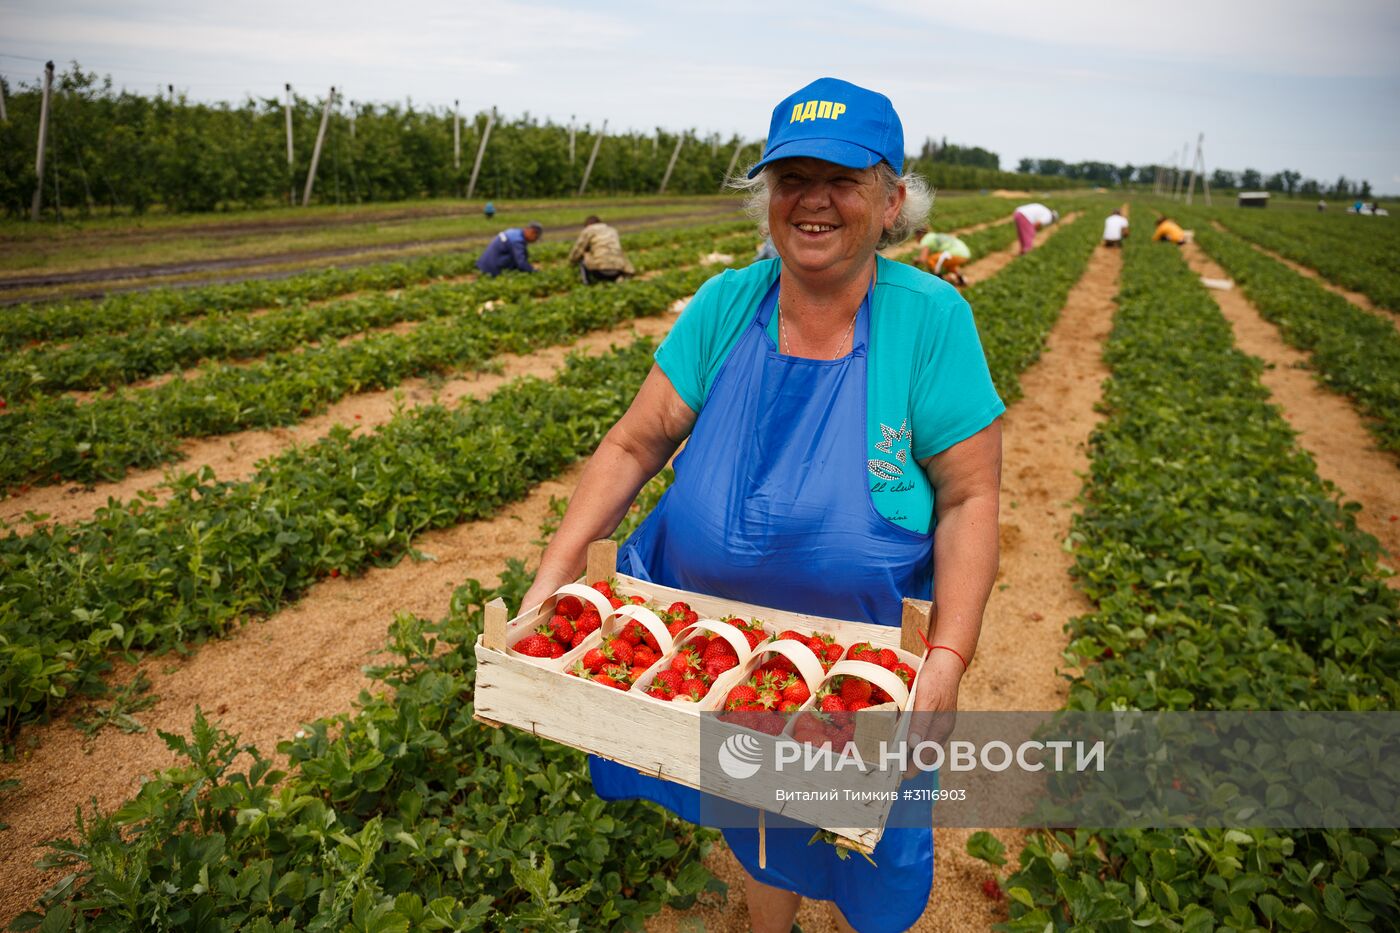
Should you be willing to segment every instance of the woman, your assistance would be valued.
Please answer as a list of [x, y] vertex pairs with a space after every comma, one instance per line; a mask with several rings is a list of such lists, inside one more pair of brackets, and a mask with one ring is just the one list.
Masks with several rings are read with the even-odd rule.
[[[614, 531], [639, 490], [687, 439], [672, 488], [620, 552], [622, 571], [663, 584], [795, 611], [898, 626], [904, 597], [937, 598], [937, 621], [915, 707], [932, 712], [955, 711], [960, 680], [976, 646], [982, 613], [996, 572], [1001, 403], [992, 385], [969, 308], [953, 287], [911, 267], [877, 257], [877, 249], [901, 241], [929, 213], [930, 197], [921, 179], [902, 176], [903, 128], [887, 97], [828, 77], [799, 90], [775, 109], [766, 152], [743, 184], [781, 258], [720, 274], [704, 285], [682, 314], [633, 403], [593, 455], [523, 605], [535, 605], [583, 571], [587, 543]], [[828, 844], [808, 845], [810, 830], [768, 830], [766, 868], [758, 869], [756, 831], [725, 830], [728, 843], [746, 869], [750, 921], [756, 933], [788, 933], [802, 896], [833, 900], [848, 923], [863, 932], [905, 930], [924, 911], [933, 877], [930, 828], [887, 829], [872, 859], [840, 859]], [[647, 797], [695, 821], [699, 794], [600, 759], [591, 760], [595, 790], [606, 799]]]

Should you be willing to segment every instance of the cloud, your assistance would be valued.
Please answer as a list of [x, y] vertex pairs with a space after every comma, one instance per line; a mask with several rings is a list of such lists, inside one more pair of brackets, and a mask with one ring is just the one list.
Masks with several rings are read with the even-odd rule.
[[1382, 76], [1400, 73], [1395, 49], [1400, 39], [1400, 5], [1390, 0], [1337, 0], [1331, 3], [1300, 2], [1280, 3], [1275, 0], [1176, 0], [1172, 4], [1104, 3], [1099, 0], [1059, 0], [1032, 4], [1019, 0], [981, 0], [972, 8], [910, 0], [867, 0], [873, 5], [899, 16], [947, 28], [1051, 46], [1074, 47], [1125, 56], [1147, 56], [1166, 61], [1203, 64], [1234, 71], [1301, 76]]

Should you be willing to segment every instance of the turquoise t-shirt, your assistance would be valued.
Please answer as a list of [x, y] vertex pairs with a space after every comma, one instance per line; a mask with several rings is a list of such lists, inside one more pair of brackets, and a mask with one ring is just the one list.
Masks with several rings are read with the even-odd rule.
[[[868, 476], [870, 492], [877, 511], [893, 523], [922, 534], [932, 527], [933, 490], [919, 461], [943, 451], [983, 429], [1006, 410], [993, 385], [969, 305], [953, 286], [912, 266], [879, 258], [873, 296], [868, 355]], [[768, 260], [714, 276], [697, 291], [656, 353], [654, 358], [684, 402], [699, 414], [715, 378], [746, 328], [751, 325], [760, 302], [780, 272], [780, 260]], [[778, 341], [776, 314], [768, 325], [769, 336]]]

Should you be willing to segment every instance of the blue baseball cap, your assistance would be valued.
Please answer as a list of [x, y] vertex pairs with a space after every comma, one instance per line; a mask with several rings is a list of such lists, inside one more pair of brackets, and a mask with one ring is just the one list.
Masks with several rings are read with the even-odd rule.
[[817, 80], [789, 96], [774, 109], [764, 156], [747, 174], [752, 179], [763, 167], [776, 160], [795, 157], [811, 157], [851, 168], [869, 168], [885, 160], [898, 173], [903, 171], [904, 147], [902, 124], [889, 99], [884, 95], [836, 78], [825, 77]]

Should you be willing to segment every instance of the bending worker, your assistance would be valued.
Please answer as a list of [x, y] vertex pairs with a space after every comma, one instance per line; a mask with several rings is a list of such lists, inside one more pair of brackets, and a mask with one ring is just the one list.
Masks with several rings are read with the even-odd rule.
[[[901, 122], [887, 96], [840, 80], [822, 77], [776, 105], [762, 158], [738, 184], [781, 258], [714, 275], [699, 289], [655, 354], [655, 363], [631, 405], [592, 454], [522, 606], [535, 607], [584, 570], [588, 543], [612, 534], [642, 488], [683, 444], [671, 488], [619, 551], [618, 571], [663, 585], [786, 610], [899, 627], [904, 597], [935, 600], [938, 608], [912, 702], [911, 742], [945, 740], [997, 569], [1002, 403], [993, 385], [970, 307], [953, 287], [877, 252], [904, 241], [929, 213], [932, 195], [921, 176], [903, 174], [905, 147]], [[595, 791], [606, 800], [648, 798], [692, 822], [722, 823], [726, 840], [746, 872], [748, 915], [754, 933], [789, 933], [803, 897], [830, 901], [859, 933], [894, 933], [910, 928], [927, 906], [934, 873], [930, 805], [898, 799], [871, 858], [841, 858], [834, 846], [813, 837], [813, 825], [768, 815], [765, 864], [760, 865], [758, 820], [720, 820], [705, 794], [594, 756], [589, 762]]]
[[1164, 215], [1159, 221], [1152, 237], [1153, 242], [1164, 240], [1171, 242], [1179, 246], [1185, 243], [1187, 238], [1184, 229], [1170, 218]]
[[482, 274], [493, 277], [507, 270], [530, 272], [536, 271], [528, 258], [528, 245], [537, 241], [542, 237], [543, 229], [539, 223], [533, 222], [523, 228], [509, 228], [493, 238], [476, 262], [476, 266]]
[[1017, 208], [1013, 214], [1022, 256], [1027, 253], [1034, 247], [1034, 239], [1036, 231], [1052, 224], [1058, 220], [1059, 214], [1040, 203], [1034, 202]]
[[950, 233], [940, 233], [928, 232], [925, 227], [915, 231], [915, 236], [919, 238], [921, 248], [919, 263], [937, 276], [946, 280], [951, 276], [958, 286], [963, 286], [967, 284], [960, 271], [960, 267], [972, 258], [970, 249], [961, 239]]
[[1115, 209], [1105, 220], [1103, 235], [1103, 242], [1106, 247], [1121, 247], [1123, 239], [1129, 235], [1129, 222], [1120, 209]]
[[615, 228], [601, 222], [600, 218], [594, 215], [587, 218], [581, 231], [567, 258], [569, 264], [578, 264], [583, 284], [590, 285], [602, 281], [615, 281], [624, 276], [635, 274], [635, 270], [623, 251], [618, 233]]

